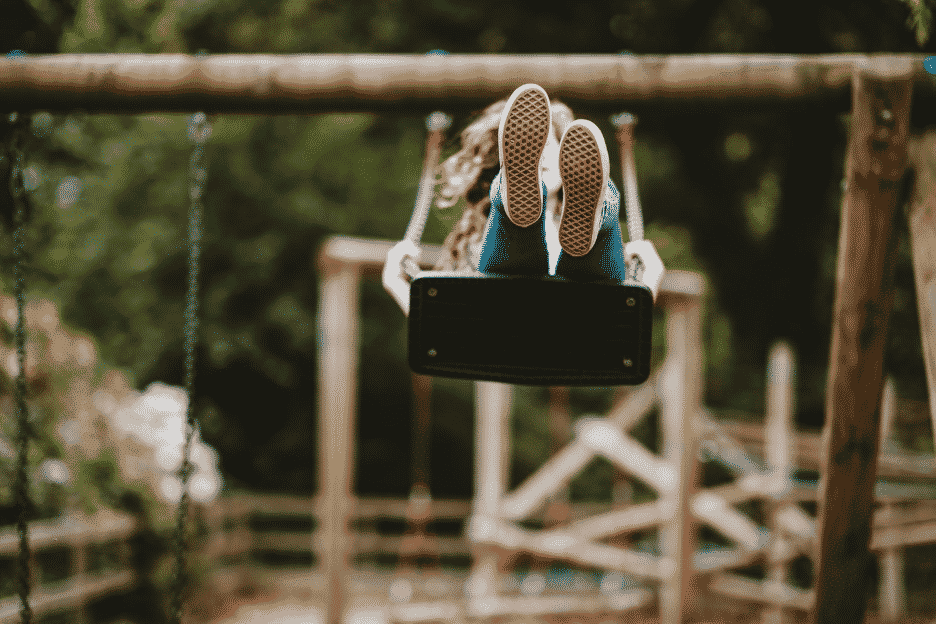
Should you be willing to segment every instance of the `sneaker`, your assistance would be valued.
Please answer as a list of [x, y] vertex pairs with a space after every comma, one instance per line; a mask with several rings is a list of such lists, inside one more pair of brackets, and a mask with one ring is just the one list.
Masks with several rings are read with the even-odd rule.
[[540, 190], [543, 183], [541, 176], [540, 162], [551, 131], [551, 117], [549, 97], [539, 85], [527, 84], [516, 89], [508, 100], [502, 114], [499, 130], [499, 154], [501, 166], [502, 184], [501, 194], [506, 215], [515, 226], [528, 227], [537, 222], [543, 209]]
[[559, 167], [563, 185], [563, 204], [558, 236], [561, 248], [555, 271], [556, 276], [574, 279], [599, 279], [622, 281], [626, 280], [627, 268], [623, 251], [623, 241], [619, 218], [620, 194], [609, 177], [609, 157], [602, 133], [591, 121], [578, 120], [569, 126], [560, 144]]
[[602, 223], [600, 210], [605, 200], [604, 194], [609, 178], [609, 157], [602, 134], [595, 124], [586, 120], [577, 120], [571, 124], [562, 137], [559, 154], [559, 169], [563, 184], [563, 203], [559, 234], [560, 245], [565, 253], [575, 257], [585, 256], [593, 247]]
[[542, 88], [533, 83], [517, 88], [509, 98], [502, 114], [499, 132], [499, 150], [501, 169], [492, 182], [490, 193], [491, 207], [482, 242], [478, 270], [485, 273], [512, 275], [549, 275], [549, 259], [545, 236], [545, 205], [547, 190], [541, 174], [540, 163], [551, 129], [551, 116], [548, 97]]

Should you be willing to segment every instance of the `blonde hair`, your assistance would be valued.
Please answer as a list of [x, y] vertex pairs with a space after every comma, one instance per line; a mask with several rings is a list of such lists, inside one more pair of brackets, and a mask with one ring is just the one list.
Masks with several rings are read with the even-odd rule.
[[[491, 183], [499, 170], [498, 130], [506, 99], [497, 102], [484, 109], [479, 116], [463, 130], [460, 136], [461, 149], [443, 162], [440, 167], [440, 188], [436, 206], [443, 209], [456, 205], [461, 199], [465, 199], [466, 205], [461, 217], [444, 241], [442, 252], [434, 269], [451, 271], [473, 269], [470, 258], [470, 250], [480, 246], [490, 207], [489, 191]], [[553, 132], [557, 141], [574, 119], [571, 109], [560, 101], [551, 101], [551, 107]]]

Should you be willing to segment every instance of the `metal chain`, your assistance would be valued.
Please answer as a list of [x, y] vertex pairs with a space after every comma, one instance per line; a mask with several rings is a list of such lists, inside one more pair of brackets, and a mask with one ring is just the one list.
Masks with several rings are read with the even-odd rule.
[[14, 203], [13, 232], [14, 260], [13, 264], [14, 290], [17, 313], [14, 333], [18, 367], [14, 390], [18, 427], [18, 449], [15, 484], [15, 494], [18, 511], [17, 529], [19, 540], [19, 552], [17, 570], [17, 591], [21, 604], [20, 612], [22, 624], [30, 624], [32, 620], [32, 610], [29, 603], [30, 585], [30, 554], [27, 515], [29, 503], [27, 473], [29, 439], [31, 435], [26, 402], [24, 303], [25, 280], [23, 274], [24, 233], [28, 212], [24, 172], [24, 158], [22, 146], [30, 119], [15, 112], [10, 114], [8, 119], [13, 128], [9, 149], [11, 163], [9, 191]]
[[188, 240], [188, 280], [184, 321], [185, 379], [185, 389], [188, 399], [186, 413], [186, 432], [182, 464], [177, 474], [181, 482], [182, 492], [178, 509], [175, 545], [176, 577], [170, 616], [171, 624], [181, 624], [184, 599], [183, 593], [188, 583], [185, 561], [187, 546], [185, 530], [189, 502], [187, 484], [194, 468], [189, 459], [192, 441], [197, 432], [197, 423], [194, 416], [194, 397], [195, 355], [197, 330], [198, 274], [202, 229], [202, 207], [201, 200], [207, 175], [207, 171], [203, 161], [205, 144], [211, 133], [211, 128], [205, 113], [195, 113], [189, 121], [189, 138], [194, 144], [190, 162], [190, 198]]

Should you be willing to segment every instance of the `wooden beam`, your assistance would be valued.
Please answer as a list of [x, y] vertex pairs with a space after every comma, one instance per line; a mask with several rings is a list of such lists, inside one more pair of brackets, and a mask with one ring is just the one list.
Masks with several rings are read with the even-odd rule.
[[693, 581], [693, 555], [695, 551], [697, 525], [692, 515], [692, 501], [698, 486], [699, 473], [697, 423], [702, 400], [702, 353], [701, 334], [702, 300], [688, 298], [674, 304], [667, 319], [667, 369], [659, 380], [658, 393], [661, 399], [661, 417], [664, 446], [662, 454], [674, 473], [676, 486], [660, 495], [674, 511], [672, 518], [660, 526], [660, 542], [663, 557], [673, 563], [672, 572], [661, 584], [659, 603], [661, 624], [680, 624], [696, 607], [699, 587]]
[[866, 63], [854, 74], [851, 127], [846, 168], [846, 187], [842, 208], [825, 423], [823, 438], [826, 464], [820, 488], [819, 559], [816, 580], [815, 624], [863, 621], [870, 589], [869, 578], [871, 523], [879, 439], [880, 408], [883, 382], [883, 357], [893, 296], [893, 271], [896, 255], [896, 234], [893, 226], [901, 178], [906, 168], [913, 66], [908, 61], [904, 67]]
[[347, 603], [350, 547], [349, 522], [354, 503], [352, 486], [354, 431], [356, 408], [359, 338], [359, 299], [360, 277], [357, 265], [333, 260], [325, 264], [320, 289], [319, 329], [321, 337], [318, 392], [319, 450], [319, 506], [320, 533], [331, 547], [323, 552], [322, 565], [328, 588], [323, 621], [327, 624], [341, 624]]
[[[757, 106], [775, 108], [793, 105], [846, 109], [852, 68], [870, 57], [855, 55], [798, 56], [762, 55], [684, 55], [662, 56], [609, 55], [398, 55], [322, 54], [300, 55], [208, 55], [201, 57], [177, 54], [67, 54], [0, 59], [0, 97], [7, 109], [128, 113], [147, 111], [229, 113], [314, 113], [344, 111], [387, 111], [418, 115], [437, 110], [476, 110], [510, 94], [520, 83], [537, 82], [555, 98], [570, 104], [638, 112], [669, 107], [681, 110], [689, 98], [695, 107]], [[872, 56], [879, 63], [913, 63], [913, 75], [923, 91], [936, 94], [936, 85], [923, 66], [924, 55]]]
[[[765, 438], [769, 442], [765, 446], [766, 461], [770, 474], [769, 478], [777, 489], [773, 492], [775, 496], [767, 500], [767, 521], [770, 541], [767, 554], [767, 581], [781, 585], [786, 583], [788, 573], [785, 544], [781, 540], [782, 525], [778, 517], [783, 505], [790, 503], [790, 480], [795, 467], [794, 448], [794, 424], [796, 389], [795, 357], [792, 348], [783, 341], [772, 346], [769, 357], [766, 399]], [[783, 605], [768, 605], [762, 615], [762, 624], [788, 624], [792, 619]]]
[[466, 585], [466, 594], [471, 597], [488, 599], [498, 593], [498, 578], [501, 566], [501, 555], [485, 538], [491, 537], [490, 532], [496, 530], [502, 499], [506, 490], [511, 450], [510, 441], [510, 421], [513, 398], [513, 386], [499, 383], [475, 381], [475, 488], [472, 513], [467, 532], [473, 544], [472, 552], [473, 562], [470, 579]]
[[[893, 454], [881, 452], [878, 458], [878, 477], [900, 479], [910, 482], [931, 483], [936, 475], [936, 460], [930, 455]], [[727, 437], [738, 441], [746, 451], [763, 455], [765, 451], [765, 431], [762, 425], [755, 423], [719, 420], [717, 424]], [[795, 464], [797, 468], [811, 470], [820, 469], [824, 464], [824, 453], [821, 436], [810, 432], [797, 432], [794, 437], [795, 455]]]
[[913, 197], [910, 207], [909, 228], [917, 298], [933, 435], [936, 442], [936, 131], [929, 131], [922, 137], [910, 141], [910, 156], [916, 176]]

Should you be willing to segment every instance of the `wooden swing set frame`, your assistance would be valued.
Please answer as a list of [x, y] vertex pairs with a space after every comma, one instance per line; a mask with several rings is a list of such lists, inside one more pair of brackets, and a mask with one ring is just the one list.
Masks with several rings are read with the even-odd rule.
[[[843, 202], [824, 436], [814, 623], [861, 621], [866, 601], [858, 599], [870, 541], [883, 380], [883, 355], [893, 297], [892, 279], [896, 245], [894, 224], [899, 184], [911, 156], [917, 172], [928, 171], [934, 161], [932, 138], [912, 139], [909, 126], [911, 92], [920, 101], [933, 102], [936, 79], [925, 71], [922, 56], [637, 56], [355, 55], [239, 56], [135, 55], [57, 55], [0, 59], [0, 97], [10, 110], [86, 111], [94, 112], [192, 111], [271, 114], [358, 111], [414, 113], [479, 108], [510, 93], [519, 84], [535, 82], [574, 107], [641, 111], [693, 103], [701, 108], [809, 105], [847, 110], [852, 112]], [[351, 507], [351, 433], [357, 357], [355, 331], [358, 266], [351, 246], [350, 255], [325, 254], [321, 323], [323, 335], [319, 404], [323, 439], [330, 442], [321, 459], [321, 492], [326, 511], [322, 528], [335, 547], [324, 562], [333, 591], [325, 619], [330, 624], [340, 621], [343, 607], [344, 529]], [[934, 431], [936, 427], [936, 210], [936, 187], [931, 174], [920, 175], [909, 219]], [[688, 557], [690, 520], [676, 509], [678, 521], [667, 534], [674, 547], [660, 614], [665, 624], [678, 622], [687, 609], [688, 573], [680, 561]], [[671, 413], [682, 428], [693, 422], [701, 391], [700, 356], [685, 350], [678, 370], [683, 379]], [[504, 387], [479, 396], [479, 414], [500, 413], [499, 421], [479, 430], [479, 437], [502, 449]], [[677, 492], [691, 486], [695, 476], [687, 472], [693, 448], [672, 446]], [[476, 506], [479, 511], [494, 506], [500, 467], [486, 465]], [[699, 318], [687, 309], [678, 343], [698, 350]], [[484, 524], [473, 524], [474, 533], [484, 535]]]

